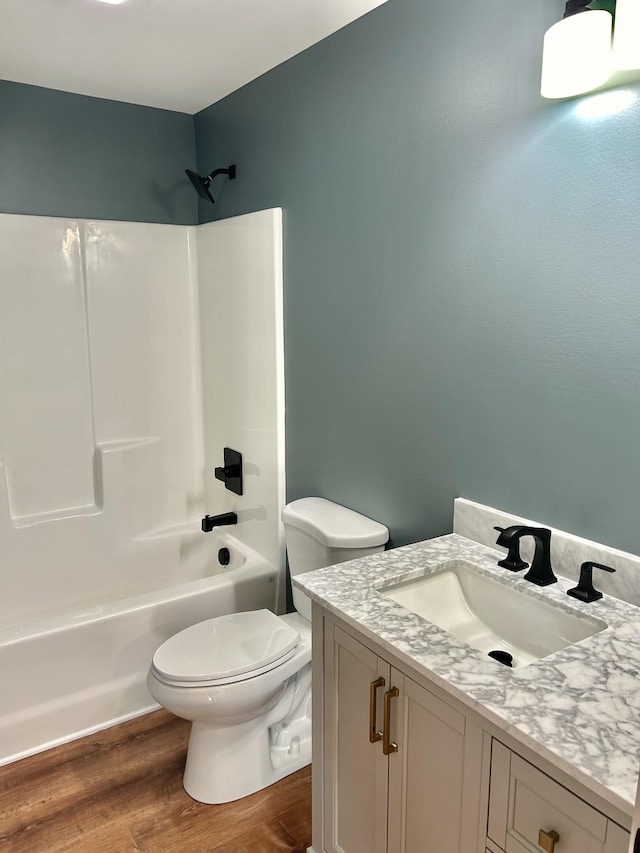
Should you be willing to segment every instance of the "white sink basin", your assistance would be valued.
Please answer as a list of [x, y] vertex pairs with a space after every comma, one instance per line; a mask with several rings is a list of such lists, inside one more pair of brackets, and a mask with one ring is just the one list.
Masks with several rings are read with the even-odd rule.
[[455, 637], [482, 652], [503, 651], [512, 655], [514, 668], [523, 666], [604, 630], [608, 625], [598, 619], [580, 616], [565, 611], [556, 605], [539, 600], [479, 573], [472, 564], [461, 560], [454, 560], [441, 564], [435, 573], [377, 589], [378, 593], [393, 600], [442, 628]]

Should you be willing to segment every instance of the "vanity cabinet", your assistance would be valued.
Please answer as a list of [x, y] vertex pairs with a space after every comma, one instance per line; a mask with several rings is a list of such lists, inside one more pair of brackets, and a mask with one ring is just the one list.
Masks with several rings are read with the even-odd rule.
[[323, 848], [326, 853], [423, 853], [430, 850], [445, 853], [467, 853], [478, 850], [482, 732], [460, 713], [333, 623], [324, 620]]
[[488, 843], [494, 842], [496, 851], [511, 853], [538, 853], [543, 850], [553, 853], [628, 853], [629, 834], [599, 811], [494, 739], [492, 744], [491, 775], [487, 831]]
[[558, 780], [531, 763], [504, 744], [511, 741], [469, 712], [411, 669], [386, 659], [382, 649], [318, 609], [314, 611], [314, 841], [309, 853], [542, 853], [627, 853], [630, 834], [606, 814], [568, 788], [571, 779], [558, 772]]

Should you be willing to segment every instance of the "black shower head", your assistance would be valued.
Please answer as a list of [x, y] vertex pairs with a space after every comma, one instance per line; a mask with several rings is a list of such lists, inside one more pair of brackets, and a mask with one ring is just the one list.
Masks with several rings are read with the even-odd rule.
[[227, 168], [215, 170], [206, 176], [201, 176], [191, 170], [187, 169], [185, 171], [195, 189], [200, 197], [213, 203], [216, 202], [209, 191], [209, 187], [214, 177], [220, 174], [226, 174], [232, 181], [236, 176], [236, 167], [234, 163]]
[[211, 180], [208, 176], [203, 177], [189, 169], [185, 169], [186, 173], [192, 184], [200, 197], [213, 203], [214, 203], [214, 199], [208, 189], [211, 182]]

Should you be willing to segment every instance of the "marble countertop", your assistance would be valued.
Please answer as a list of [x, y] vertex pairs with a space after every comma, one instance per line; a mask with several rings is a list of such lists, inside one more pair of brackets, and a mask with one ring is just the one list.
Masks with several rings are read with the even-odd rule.
[[[640, 608], [608, 596], [595, 603], [584, 604], [564, 594], [575, 583], [559, 577], [558, 583], [541, 589], [523, 579], [523, 573], [513, 574], [496, 566], [504, 553], [453, 534], [293, 577], [293, 583], [322, 607], [376, 642], [452, 696], [561, 769], [628, 815], [632, 814], [640, 761]], [[551, 600], [562, 609], [604, 621], [609, 627], [589, 638], [520, 668], [509, 669], [376, 591], [381, 584], [428, 575], [441, 563], [455, 558], [474, 562], [479, 572], [535, 598]]]

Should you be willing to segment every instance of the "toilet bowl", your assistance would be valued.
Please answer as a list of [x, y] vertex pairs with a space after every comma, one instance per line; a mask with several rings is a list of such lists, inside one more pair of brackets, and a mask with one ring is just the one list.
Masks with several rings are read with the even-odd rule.
[[[311, 601], [294, 589], [294, 604], [298, 612], [278, 616], [265, 609], [221, 616], [193, 625], [170, 638], [156, 650], [146, 681], [150, 693], [166, 710], [192, 722], [183, 787], [195, 799], [204, 803], [224, 803], [247, 796], [306, 766], [311, 760]], [[382, 550], [388, 538], [388, 528], [347, 509], [320, 498], [308, 498], [295, 501], [282, 510], [291, 575]]]
[[244, 797], [269, 785], [310, 762], [310, 708], [305, 700], [310, 696], [311, 670], [311, 628], [299, 614], [278, 617], [266, 609], [218, 617], [190, 627], [171, 638], [156, 651], [147, 679], [148, 690], [160, 704], [175, 715], [193, 722], [184, 777], [184, 789], [196, 800], [206, 803], [223, 803]]

